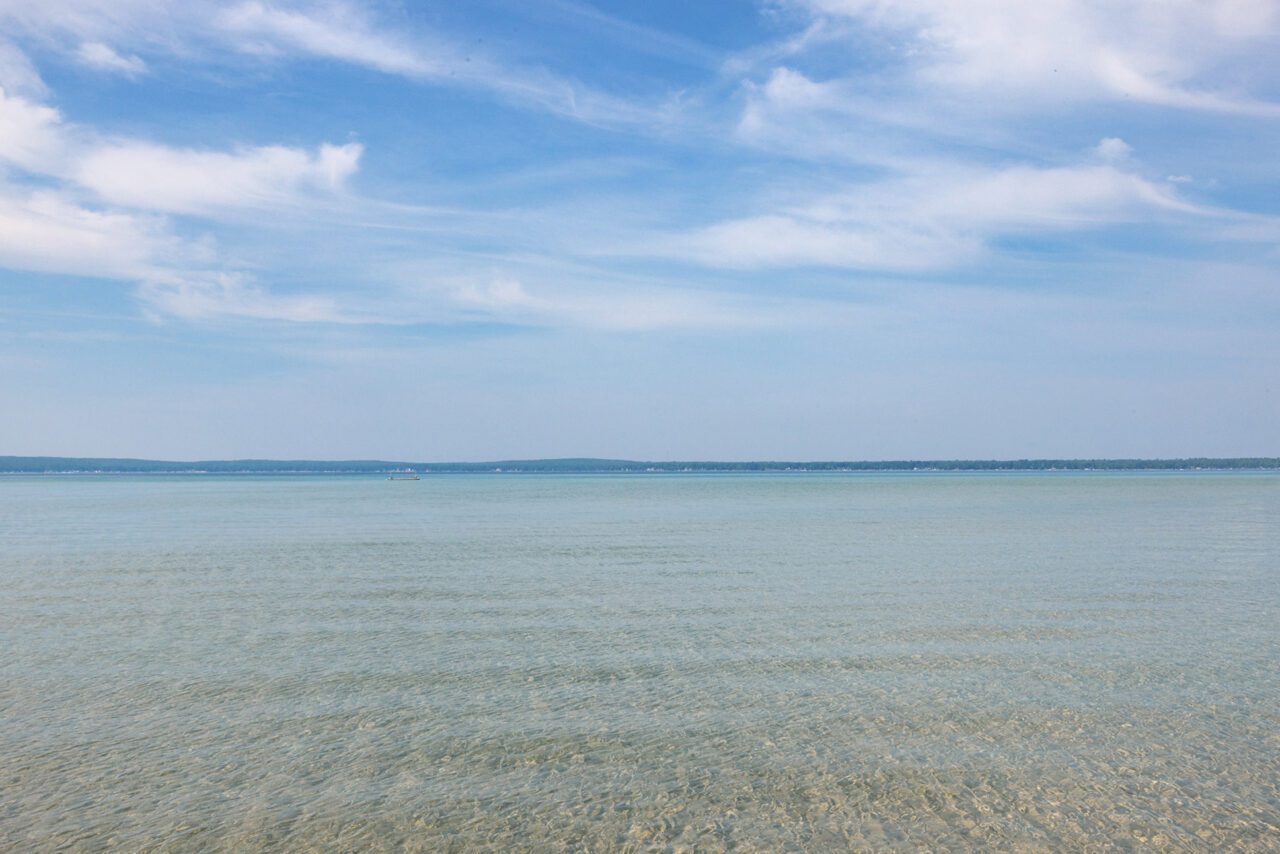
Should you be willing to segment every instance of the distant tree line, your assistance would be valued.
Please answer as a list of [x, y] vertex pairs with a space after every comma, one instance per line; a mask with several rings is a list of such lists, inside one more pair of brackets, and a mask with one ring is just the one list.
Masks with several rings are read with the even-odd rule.
[[371, 460], [322, 461], [318, 460], [238, 460], [166, 461], [134, 459], [0, 456], [0, 473], [102, 473], [317, 474], [385, 474], [394, 472], [433, 473], [676, 473], [787, 472], [1024, 471], [1092, 471], [1257, 470], [1280, 470], [1280, 458], [1078, 459], [837, 461], [665, 461], [655, 462], [595, 459], [514, 460], [476, 463], [435, 463]]

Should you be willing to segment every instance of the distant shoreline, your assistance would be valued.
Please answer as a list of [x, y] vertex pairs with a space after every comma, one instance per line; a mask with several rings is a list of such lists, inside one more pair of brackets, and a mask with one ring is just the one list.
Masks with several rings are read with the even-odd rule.
[[438, 463], [372, 460], [329, 461], [319, 460], [232, 460], [172, 461], [114, 458], [38, 457], [0, 456], [0, 474], [277, 474], [281, 475], [350, 474], [609, 474], [720, 473], [993, 472], [1178, 471], [1280, 471], [1280, 457], [1144, 459], [901, 460], [891, 461], [636, 461], [587, 458]]

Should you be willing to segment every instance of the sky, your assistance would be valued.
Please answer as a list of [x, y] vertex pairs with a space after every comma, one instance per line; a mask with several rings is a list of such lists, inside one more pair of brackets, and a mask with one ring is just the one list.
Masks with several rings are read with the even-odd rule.
[[637, 459], [890, 459], [1280, 456], [1280, 0], [768, 0], [733, 2], [226, 0], [0, 0], [0, 454], [207, 458], [373, 458], [433, 461], [594, 456]]

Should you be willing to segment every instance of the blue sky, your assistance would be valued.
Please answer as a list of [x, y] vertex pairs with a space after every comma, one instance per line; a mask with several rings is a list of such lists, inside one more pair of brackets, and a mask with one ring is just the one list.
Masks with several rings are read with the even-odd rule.
[[1279, 455], [1280, 442], [1280, 0], [778, 0], [713, 3], [476, 0], [468, 3], [106, 0], [0, 0], [0, 396], [0, 453], [204, 458], [283, 457], [461, 460], [567, 456], [814, 459]]

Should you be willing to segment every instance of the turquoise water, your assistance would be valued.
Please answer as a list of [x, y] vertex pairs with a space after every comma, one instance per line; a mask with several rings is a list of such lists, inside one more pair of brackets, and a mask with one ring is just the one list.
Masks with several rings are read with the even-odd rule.
[[881, 850], [1280, 850], [1280, 476], [1260, 474], [924, 475], [440, 476], [407, 483], [356, 477], [68, 477], [0, 478], [0, 851]]

